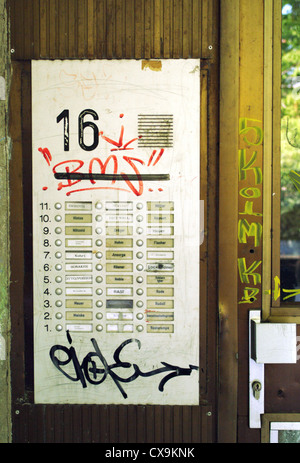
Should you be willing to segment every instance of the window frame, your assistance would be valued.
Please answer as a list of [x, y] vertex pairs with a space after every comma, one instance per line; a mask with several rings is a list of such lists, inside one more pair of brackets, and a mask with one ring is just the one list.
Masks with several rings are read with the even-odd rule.
[[280, 213], [281, 173], [281, 62], [282, 10], [281, 1], [277, 2], [273, 0], [273, 3], [265, 2], [265, 10], [264, 64], [264, 122], [263, 189], [263, 259], [262, 288], [262, 321], [289, 323], [300, 323], [300, 305], [292, 304], [282, 304], [277, 293], [280, 288]]
[[299, 430], [300, 426], [300, 413], [270, 413], [262, 415], [261, 441], [261, 443], [275, 443], [272, 436], [272, 432], [277, 431], [277, 435], [279, 430], [295, 430], [293, 429]]

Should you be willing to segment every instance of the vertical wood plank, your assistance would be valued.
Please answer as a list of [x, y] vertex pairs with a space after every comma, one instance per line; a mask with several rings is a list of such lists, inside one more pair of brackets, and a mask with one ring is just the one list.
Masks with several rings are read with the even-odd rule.
[[[263, 54], [264, 50], [263, 43], [264, 39], [263, 24], [264, 18], [262, 4], [262, 0], [242, 0], [240, 7], [240, 31], [241, 35], [240, 60], [240, 92], [241, 96], [240, 101], [240, 115], [244, 114], [250, 117], [260, 116], [262, 121], [263, 113], [263, 71], [264, 67]], [[254, 37], [251, 33], [252, 27], [256, 27], [256, 33]], [[249, 15], [249, 9], [251, 6], [251, 15]]]
[[190, 443], [191, 441], [192, 418], [192, 407], [188, 406], [184, 407], [183, 408], [183, 413], [182, 420], [183, 426], [182, 435], [182, 439], [183, 443]]
[[95, 54], [94, 48], [95, 40], [95, 29], [96, 31], [95, 22], [95, 7], [94, 0], [87, 0], [87, 19], [86, 23], [87, 31], [87, 57], [89, 58], [93, 58]]
[[153, 16], [153, 52], [152, 57], [155, 58], [159, 58], [161, 55], [161, 1], [159, 0], [154, 0], [154, 2], [153, 9], [154, 7]]
[[53, 3], [50, 5], [48, 1], [47, 8], [47, 14], [49, 17], [49, 51], [49, 57], [54, 59], [57, 55], [58, 30], [57, 25], [58, 27], [57, 14], [58, 2], [57, 0], [53, 0]]
[[46, 0], [40, 0], [40, 56], [44, 58], [48, 56], [49, 50], [49, 34], [47, 8], [47, 4]]
[[202, 442], [201, 437], [201, 407], [197, 407], [193, 406], [192, 408], [191, 415], [192, 424], [191, 435], [191, 443], [200, 443]]
[[162, 407], [155, 405], [153, 406], [154, 410], [154, 430], [155, 442], [158, 443], [162, 443], [163, 441], [163, 411]]
[[191, 42], [191, 33], [192, 29], [191, 24], [192, 20], [191, 9], [191, 0], [183, 0], [183, 20], [182, 25], [183, 29], [182, 36], [182, 57], [186, 59], [190, 57], [191, 55], [191, 50], [190, 46]]
[[[264, 31], [264, 0], [243, 0], [240, 4], [240, 99], [239, 112], [240, 118], [255, 119], [256, 121], [252, 124], [264, 129]], [[241, 342], [239, 355], [240, 361], [239, 376], [240, 380], [239, 405], [239, 427], [238, 432], [240, 436], [248, 434], [250, 430], [242, 432], [246, 422], [241, 418], [248, 413], [248, 397], [246, 385], [249, 375], [246, 360], [248, 363], [248, 353], [243, 351]], [[261, 280], [254, 285], [250, 284], [258, 291], [253, 302], [240, 304], [239, 311], [239, 333], [248, 332], [248, 309], [262, 309], [262, 291]], [[239, 182], [239, 188], [257, 186], [260, 196], [253, 201], [253, 207], [256, 213], [263, 213], [263, 203], [262, 184], [257, 183], [252, 171], [248, 171], [246, 177]], [[255, 252], [252, 256], [249, 251], [254, 247], [252, 241], [248, 239], [242, 246], [242, 251], [238, 257], [250, 255], [260, 265], [256, 272], [261, 275], [264, 270], [264, 262], [262, 262], [262, 254], [263, 242], [255, 247]], [[240, 137], [240, 148], [244, 148], [248, 158], [255, 153], [257, 157], [255, 165], [260, 168], [263, 176], [262, 182], [264, 183], [263, 160], [263, 145], [265, 141], [255, 146], [250, 146]], [[244, 286], [240, 277], [238, 286], [239, 292], [239, 301], [244, 292]], [[256, 217], [255, 222], [265, 226], [265, 217]], [[251, 265], [251, 258], [247, 258], [247, 266]], [[254, 222], [253, 216], [249, 221]], [[248, 14], [251, 6], [251, 15]], [[240, 339], [245, 338], [240, 334]], [[240, 200], [244, 198], [239, 195]]]
[[53, 405], [48, 405], [50, 406], [43, 406], [43, 416], [44, 414], [43, 423], [43, 429], [44, 427], [43, 433], [44, 431], [43, 443], [53, 443], [55, 442], [54, 437], [54, 411], [55, 409]]
[[70, 58], [75, 58], [77, 54], [77, 39], [76, 41], [77, 33], [76, 25], [77, 7], [77, 1], [75, 0], [68, 0], [68, 54]]
[[211, 408], [208, 406], [202, 406], [201, 409], [201, 416], [202, 414], [201, 421], [202, 425], [201, 434], [201, 441], [204, 442], [208, 443], [212, 443], [212, 419]]
[[84, 58], [86, 55], [86, 30], [85, 26], [86, 16], [86, 0], [77, 0], [77, 18], [76, 16], [77, 24], [77, 57], [80, 58]]
[[33, 9], [32, 13], [33, 17], [33, 42], [32, 47], [33, 45], [32, 57], [37, 60], [40, 56], [40, 5], [39, 0], [33, 0]]
[[67, 57], [67, 30], [66, 26], [68, 17], [67, 12], [67, 2], [65, 1], [61, 2], [61, 0], [58, 4], [58, 13], [57, 17], [58, 23], [58, 48], [57, 53], [60, 58], [64, 58]]
[[146, 441], [146, 407], [144, 406], [138, 406], [137, 411], [137, 443], [145, 443]]
[[134, 6], [135, 20], [134, 18], [135, 26], [135, 35], [134, 37], [135, 49], [134, 51], [136, 60], [137, 59], [141, 59], [144, 55], [144, 0], [135, 0]]
[[128, 422], [128, 410], [127, 406], [119, 406], [119, 421], [118, 425], [119, 433], [119, 441], [120, 443], [124, 443], [128, 442], [127, 424]]
[[173, 7], [173, 58], [180, 58], [182, 55], [182, 4], [182, 0], [174, 0]]
[[45, 423], [45, 409], [44, 405], [40, 405], [36, 407], [35, 406], [35, 410], [33, 410], [32, 417], [32, 428], [36, 430], [36, 433], [31, 441], [31, 442], [36, 443], [44, 443], [45, 441], [46, 428]]
[[118, 427], [119, 420], [118, 413], [118, 407], [115, 405], [109, 405], [108, 408], [108, 414], [109, 420], [108, 418], [109, 434], [109, 442], [112, 443], [119, 442]]
[[173, 409], [174, 430], [174, 442], [178, 443], [182, 443], [183, 430], [182, 411], [183, 407], [181, 406], [174, 406]]
[[172, 25], [171, 16], [172, 12], [171, 5], [171, 0], [165, 0], [161, 3], [163, 3], [163, 13], [162, 11], [163, 19], [163, 28], [162, 32], [163, 42], [163, 58], [167, 59], [168, 57], [169, 59], [172, 54]]
[[208, 31], [209, 27], [208, 20], [208, 12], [210, 0], [202, 0], [201, 17], [201, 57], [207, 57], [208, 55], [208, 45], [209, 47], [208, 40]]
[[15, 425], [13, 429], [16, 433], [16, 443], [28, 443], [28, 426], [29, 416], [28, 412], [29, 408], [30, 407], [22, 405], [24, 406], [19, 407], [17, 416], [18, 420], [15, 420]]
[[25, 243], [24, 250], [24, 307], [25, 311], [24, 316], [24, 345], [25, 375], [25, 385], [27, 397], [30, 397], [29, 390], [33, 392], [33, 366], [32, 362], [33, 354], [33, 346], [32, 342], [33, 330], [33, 315], [31, 310], [32, 298], [32, 286], [33, 282], [32, 265], [32, 223], [31, 219], [32, 213], [32, 197], [31, 186], [32, 154], [31, 149], [32, 141], [31, 118], [27, 116], [32, 113], [31, 96], [31, 61], [25, 61], [22, 71], [22, 100], [21, 107], [22, 129], [22, 143], [23, 169], [23, 187], [27, 194], [23, 196], [23, 206], [24, 210], [23, 223], [23, 238]]
[[95, 38], [96, 42], [95, 47], [95, 57], [100, 59], [106, 57], [106, 36], [107, 32], [106, 25], [106, 4], [105, 0], [98, 0], [96, 3], [96, 32]]
[[14, 276], [11, 282], [10, 289], [10, 304], [13, 309], [11, 315], [11, 328], [19, 333], [14, 340], [14, 348], [11, 353], [11, 364], [13, 367], [11, 370], [12, 392], [12, 412], [13, 428], [19, 437], [21, 431], [20, 426], [21, 416], [15, 410], [20, 410], [20, 406], [18, 406], [18, 399], [24, 396], [25, 391], [23, 379], [24, 375], [24, 359], [21, 352], [24, 352], [24, 321], [22, 316], [24, 275], [22, 271], [24, 264], [23, 234], [21, 232], [23, 229], [23, 205], [22, 192], [21, 188], [16, 188], [16, 185], [22, 185], [23, 158], [22, 153], [21, 94], [21, 83], [22, 69], [20, 63], [14, 61], [13, 66], [13, 77], [11, 85], [11, 96], [9, 104], [9, 132], [12, 138], [12, 152], [10, 164], [10, 206], [14, 213], [10, 215], [10, 241], [15, 244], [11, 248], [11, 271]]
[[82, 419], [82, 443], [91, 443], [91, 407], [88, 405], [86, 405], [81, 407]]
[[127, 423], [128, 441], [129, 443], [133, 443], [136, 442], [137, 438], [137, 407], [133, 405], [128, 405], [127, 407], [128, 419]]
[[238, 278], [236, 266], [237, 260], [237, 245], [238, 241], [237, 230], [238, 208], [238, 165], [237, 161], [238, 149], [239, 92], [239, 0], [221, 0], [221, 32], [220, 55], [220, 172], [226, 172], [227, 176], [220, 176], [219, 197], [220, 223], [223, 223], [219, 235], [219, 315], [220, 323], [219, 370], [220, 374], [219, 399], [219, 442], [236, 442], [238, 368], [236, 356], [238, 349], [238, 329], [237, 322], [238, 318], [237, 311], [238, 305], [237, 292], [231, 290], [238, 287]]
[[201, 57], [208, 57], [212, 56], [213, 51], [213, 46], [215, 45], [213, 41], [213, 26], [211, 18], [213, 17], [214, 2], [209, 0], [202, 0], [202, 6], [201, 29]]
[[270, 309], [273, 293], [268, 294], [268, 290], [272, 288], [271, 249], [272, 223], [272, 184], [273, 136], [273, 45], [274, 41], [273, 34], [273, 0], [264, 0], [264, 41], [263, 45], [264, 51], [263, 64], [264, 62], [263, 77], [263, 120], [264, 132], [263, 155], [263, 176], [264, 180], [263, 191], [263, 215], [264, 219], [263, 228], [263, 244], [262, 257], [263, 261], [262, 278], [262, 297], [263, 319], [270, 314]]
[[154, 429], [155, 425], [154, 420], [154, 407], [148, 406], [147, 406], [145, 412], [146, 410], [146, 442], [149, 443], [154, 442]]
[[108, 443], [109, 441], [109, 419], [108, 406], [102, 406], [100, 408], [98, 428], [99, 426], [99, 442]]
[[109, 59], [113, 58], [115, 50], [115, 24], [116, 20], [115, 9], [115, 0], [107, 0], [107, 4], [106, 25], [106, 29], [107, 33], [106, 38], [107, 41], [106, 46], [106, 55], [107, 59]]
[[[217, 44], [215, 51], [212, 55], [209, 67], [207, 86], [207, 155], [201, 158], [201, 163], [207, 164], [206, 174], [201, 174], [201, 181], [204, 189], [206, 187], [206, 194], [200, 197], [207, 198], [207, 203], [205, 219], [205, 226], [210, 234], [210, 239], [205, 239], [207, 246], [207, 252], [202, 262], [203, 254], [201, 256], [201, 268], [202, 274], [206, 275], [201, 287], [205, 289], [202, 293], [203, 306], [201, 302], [200, 327], [203, 321], [207, 328], [205, 337], [200, 337], [201, 345], [199, 354], [206, 344], [207, 348], [207, 355], [205, 360], [202, 364], [206, 372], [207, 392], [202, 398], [212, 405], [213, 417], [214, 422], [213, 429], [214, 433], [212, 438], [217, 442], [217, 430], [218, 416], [216, 400], [217, 401], [218, 388], [211, 387], [212, 384], [219, 384], [218, 369], [212, 367], [219, 356], [219, 339], [217, 333], [219, 334], [219, 318], [212, 316], [211, 307], [216, 307], [216, 312], [218, 307], [218, 295], [214, 289], [215, 287], [213, 282], [218, 281], [218, 267], [220, 248], [214, 245], [218, 240], [218, 230], [216, 226], [216, 217], [214, 211], [217, 211], [219, 206], [219, 182], [220, 178], [219, 161], [219, 138], [220, 128], [216, 120], [219, 116], [220, 92], [219, 94], [220, 82], [219, 52], [220, 36], [220, 32], [219, 27], [213, 27], [213, 33], [214, 43]], [[219, 24], [220, 17], [219, 4], [218, 0], [213, 0], [213, 6], [212, 10], [214, 15], [211, 21], [212, 25]], [[207, 258], [207, 265], [204, 264]], [[216, 153], [212, 157], [211, 153]], [[205, 253], [205, 246], [203, 250]]]
[[53, 414], [54, 416], [54, 442], [57, 443], [63, 443], [64, 441], [64, 431], [63, 433], [64, 427], [64, 419], [63, 406], [61, 405], [60, 405], [52, 407], [54, 408]]
[[70, 417], [69, 415], [71, 432], [69, 436], [69, 442], [72, 443], [81, 443], [82, 441], [82, 413], [80, 405], [70, 406]]
[[125, 4], [126, 8], [125, 9], [125, 56], [127, 59], [134, 58], [134, 46], [135, 26], [135, 20], [134, 9], [135, 3], [134, 5], [134, 0], [127, 0]]
[[202, 28], [201, 15], [202, 3], [197, 0], [192, 0], [192, 45], [191, 43], [192, 49], [192, 57], [195, 58], [201, 56], [201, 36]]
[[72, 435], [73, 433], [73, 428], [72, 424], [73, 420], [73, 408], [69, 406], [64, 406], [63, 409], [63, 429], [62, 427], [63, 435], [63, 442], [66, 443], [73, 443]]
[[164, 406], [163, 413], [163, 431], [164, 441], [170, 443], [176, 442], [174, 440], [173, 414], [173, 407], [171, 406]]
[[152, 14], [152, 10], [151, 5], [152, 7], [152, 1], [150, 0], [144, 0], [145, 21], [145, 27], [144, 31], [145, 39], [145, 58], [149, 60], [152, 56], [152, 39], [151, 28], [152, 20], [151, 16]]
[[[264, 3], [262, 0], [256, 0], [252, 2], [249, 0], [243, 0], [240, 5], [240, 99], [239, 116], [242, 118], [253, 119], [257, 121], [254, 123], [263, 129], [264, 109]], [[251, 156], [255, 152], [257, 156], [256, 166], [260, 168], [263, 176], [263, 148], [262, 143], [256, 146], [247, 146], [242, 137], [239, 139], [240, 147], [246, 150], [247, 156]], [[242, 257], [248, 254], [247, 265], [251, 263], [251, 256], [254, 261], [261, 262], [263, 243], [255, 247], [255, 253], [249, 254], [254, 244], [247, 240], [239, 257]], [[250, 309], [260, 309], [262, 306], [262, 287], [260, 281], [256, 283], [255, 288], [258, 292], [253, 302], [241, 304], [239, 309], [240, 315]], [[239, 182], [239, 189], [246, 187], [256, 186], [260, 191], [263, 185], [256, 184], [254, 175], [251, 171], [247, 173], [246, 178]], [[260, 196], [255, 199], [254, 206], [255, 211], [259, 213], [263, 213], [263, 196], [261, 191]], [[239, 278], [239, 301], [244, 295], [244, 283]], [[248, 378], [248, 372], [243, 363], [241, 363], [240, 374], [244, 378]], [[240, 206], [240, 211], [244, 209], [245, 199], [239, 194]], [[257, 270], [260, 276], [264, 267], [263, 262]], [[259, 217], [254, 220], [261, 223], [265, 218]], [[248, 401], [244, 400], [244, 411], [248, 405]], [[252, 14], [249, 16], [249, 9], [250, 5]], [[255, 34], [251, 33], [251, 29], [255, 30]]]
[[119, 59], [123, 57], [125, 52], [125, 3], [121, 0], [116, 0], [115, 23], [115, 27], [116, 31], [115, 34], [116, 38], [115, 53], [115, 57]]
[[[271, 277], [273, 282], [275, 277], [280, 275], [280, 207], [281, 185], [281, 154], [280, 150], [281, 138], [281, 39], [282, 35], [281, 26], [281, 3], [274, 1], [273, 6], [274, 27], [273, 34], [273, 103], [273, 125], [272, 129], [273, 133], [273, 192], [272, 200], [273, 204], [272, 223], [273, 234], [272, 243], [272, 273]], [[280, 307], [280, 297], [275, 302], [273, 298], [273, 307]]]

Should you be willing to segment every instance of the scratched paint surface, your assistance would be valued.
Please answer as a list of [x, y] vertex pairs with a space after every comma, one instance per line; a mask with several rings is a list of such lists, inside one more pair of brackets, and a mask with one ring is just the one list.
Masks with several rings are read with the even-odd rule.
[[32, 65], [33, 124], [34, 336], [35, 380], [35, 402], [43, 403], [199, 404], [199, 248], [200, 242], [199, 149], [200, 91], [199, 60], [164, 60], [147, 65], [144, 61], [104, 61], [36, 61]]

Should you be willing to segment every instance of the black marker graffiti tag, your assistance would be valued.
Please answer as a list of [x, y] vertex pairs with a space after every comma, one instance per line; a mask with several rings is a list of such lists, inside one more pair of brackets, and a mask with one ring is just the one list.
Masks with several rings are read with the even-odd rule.
[[[56, 368], [71, 381], [80, 381], [83, 388], [87, 388], [87, 382], [94, 385], [98, 385], [104, 382], [108, 375], [110, 376], [121, 393], [126, 400], [127, 395], [120, 383], [129, 383], [140, 377], [149, 377], [163, 373], [168, 373], [161, 380], [158, 387], [159, 391], [163, 392], [165, 384], [171, 379], [180, 376], [190, 376], [193, 370], [199, 370], [199, 367], [190, 364], [188, 368], [183, 368], [163, 362], [160, 363], [164, 366], [148, 372], [142, 372], [137, 364], [120, 360], [120, 356], [126, 346], [131, 343], [137, 343], [139, 350], [141, 347], [141, 342], [137, 339], [128, 339], [120, 344], [113, 354], [114, 363], [109, 365], [102, 353], [95, 339], [93, 337], [91, 340], [94, 350], [93, 352], [89, 352], [84, 358], [81, 364], [78, 359], [76, 351], [73, 346], [69, 347], [58, 345], [54, 345], [49, 352], [51, 360]], [[134, 368], [134, 373], [126, 377], [119, 376], [114, 370], [118, 368], [127, 369]], [[63, 367], [73, 363], [74, 376], [66, 372]], [[67, 355], [66, 360], [60, 360], [55, 353], [62, 351]], [[70, 344], [72, 344], [72, 340], [68, 331], [67, 337]], [[101, 362], [101, 367], [97, 366], [97, 360]]]

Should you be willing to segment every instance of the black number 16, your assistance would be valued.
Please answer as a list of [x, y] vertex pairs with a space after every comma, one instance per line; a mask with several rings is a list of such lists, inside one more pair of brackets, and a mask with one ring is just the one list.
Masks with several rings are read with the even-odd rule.
[[[93, 117], [94, 120], [99, 120], [98, 114], [93, 110], [89, 109], [85, 109], [79, 114], [78, 119], [78, 141], [79, 145], [83, 150], [87, 151], [91, 151], [97, 148], [99, 141], [99, 133], [97, 125], [92, 121], [83, 119], [89, 115]], [[70, 134], [69, 119], [69, 110], [65, 109], [57, 116], [56, 121], [58, 124], [62, 119], [64, 122], [64, 129], [63, 133], [64, 137], [64, 151], [69, 151]], [[84, 138], [84, 129], [91, 128], [93, 135], [93, 142], [89, 145], [85, 143]]]

